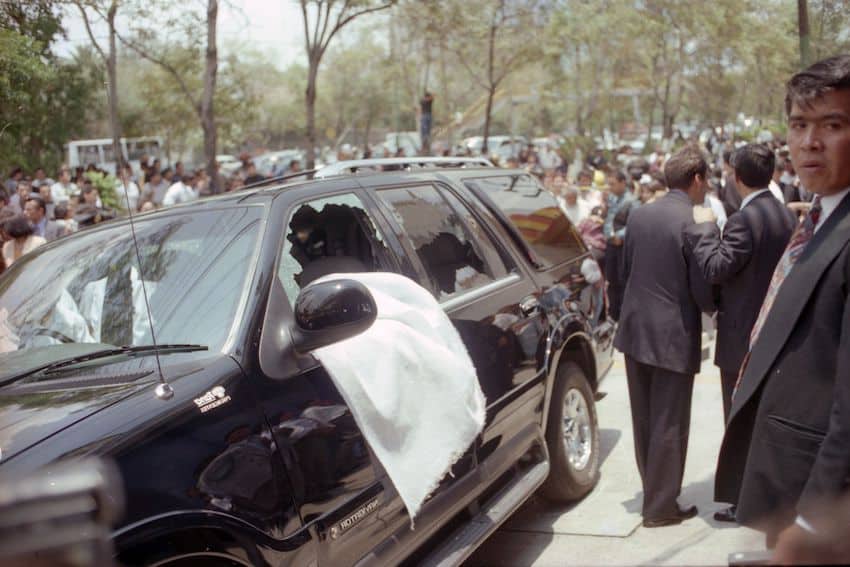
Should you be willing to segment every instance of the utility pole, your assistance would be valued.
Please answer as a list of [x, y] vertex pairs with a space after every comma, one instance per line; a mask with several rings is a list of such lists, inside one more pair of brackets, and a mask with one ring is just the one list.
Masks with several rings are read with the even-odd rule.
[[800, 55], [801, 67], [805, 68], [809, 66], [811, 62], [810, 55], [810, 40], [809, 23], [807, 5], [807, 0], [798, 0], [798, 23], [800, 50]]

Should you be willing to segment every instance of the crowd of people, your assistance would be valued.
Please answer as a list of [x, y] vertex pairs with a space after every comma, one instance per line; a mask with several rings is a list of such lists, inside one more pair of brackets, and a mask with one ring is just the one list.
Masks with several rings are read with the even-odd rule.
[[[694, 375], [699, 371], [703, 314], [717, 314], [716, 365], [720, 368], [725, 434], [718, 458], [714, 500], [731, 505], [715, 514], [715, 520], [739, 523], [765, 532], [775, 563], [848, 563], [850, 475], [850, 300], [850, 54], [823, 60], [793, 76], [786, 87], [786, 110], [789, 126], [787, 143], [745, 145], [719, 149], [689, 145], [663, 160], [664, 191], [643, 193], [640, 175], [609, 171], [606, 214], [600, 215], [613, 315], [619, 322], [614, 346], [624, 354], [638, 468], [643, 486], [643, 526], [652, 528], [677, 524], [698, 514], [697, 507], [679, 505], [687, 449]], [[709, 199], [717, 198], [727, 216], [722, 226]], [[616, 218], [627, 209], [625, 224]], [[654, 176], [651, 163], [645, 173]]]
[[[0, 241], [2, 248], [0, 259], [0, 273], [28, 252], [44, 243], [130, 212], [144, 212], [199, 199], [214, 192], [209, 177], [203, 169], [191, 170], [178, 161], [173, 167], [162, 167], [160, 160], [142, 156], [137, 171], [128, 162], [118, 167], [117, 177], [112, 177], [92, 164], [84, 168], [62, 166], [56, 173], [55, 179], [50, 177], [44, 168], [39, 167], [30, 173], [19, 167], [14, 168], [0, 188]], [[247, 160], [235, 174], [227, 178], [220, 176], [220, 186], [226, 191], [238, 190], [247, 184], [266, 179], [257, 174], [253, 163]], [[105, 205], [96, 182], [98, 178], [114, 185], [114, 206]], [[293, 163], [290, 168], [297, 168], [299, 164]]]

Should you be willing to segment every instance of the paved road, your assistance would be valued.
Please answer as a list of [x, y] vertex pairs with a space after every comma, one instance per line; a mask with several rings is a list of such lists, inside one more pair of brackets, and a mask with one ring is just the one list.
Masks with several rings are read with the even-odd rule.
[[642, 492], [634, 458], [628, 397], [623, 361], [620, 356], [600, 389], [608, 395], [597, 404], [600, 426], [602, 455], [601, 480], [592, 493], [578, 504], [570, 507], [554, 506], [534, 497], [466, 562], [467, 567], [491, 566], [637, 565], [642, 564], [693, 565], [725, 565], [730, 552], [763, 550], [763, 536], [749, 529], [715, 522], [711, 515], [722, 507], [712, 501], [714, 469], [723, 430], [722, 407], [719, 373], [710, 362], [703, 363], [703, 372], [696, 377], [688, 458], [680, 505], [697, 504], [701, 515], [678, 526], [650, 529], [641, 527], [640, 511]]

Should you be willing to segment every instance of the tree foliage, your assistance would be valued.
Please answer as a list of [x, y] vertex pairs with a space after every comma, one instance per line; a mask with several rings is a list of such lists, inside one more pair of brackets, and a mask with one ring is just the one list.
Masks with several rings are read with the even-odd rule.
[[22, 3], [0, 2], [0, 169], [6, 171], [15, 165], [30, 168], [41, 165], [51, 169], [57, 168], [63, 159], [63, 144], [84, 132], [100, 79], [98, 72], [83, 58], [76, 57], [60, 59], [53, 54], [51, 46], [62, 33], [61, 19], [52, 2], [44, 1]]

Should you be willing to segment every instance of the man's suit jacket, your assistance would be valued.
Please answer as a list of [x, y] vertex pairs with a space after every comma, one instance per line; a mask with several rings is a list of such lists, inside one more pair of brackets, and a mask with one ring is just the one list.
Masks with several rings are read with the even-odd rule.
[[65, 235], [66, 231], [65, 227], [57, 223], [58, 222], [48, 220], [45, 226], [44, 233], [43, 237], [49, 242]]
[[850, 468], [850, 301], [850, 197], [846, 197], [813, 237], [780, 288], [772, 308], [753, 349], [743, 379], [733, 400], [729, 421], [721, 448], [715, 487], [716, 501], [738, 503], [737, 518], [742, 524], [758, 526], [765, 521], [767, 530], [781, 529], [799, 511], [809, 508], [821, 498], [829, 498], [845, 489]]
[[655, 202], [633, 209], [628, 221], [624, 249], [624, 270], [625, 292], [614, 346], [639, 362], [684, 374], [693, 374], [699, 371], [701, 359], [701, 310], [712, 310], [711, 288], [701, 275], [695, 261], [687, 255], [683, 245], [683, 228], [694, 224], [692, 203], [685, 192], [674, 190]]
[[718, 304], [718, 335], [715, 354], [715, 364], [723, 370], [732, 373], [737, 373], [748, 350], [749, 338], [768, 288], [776, 265], [784, 252], [796, 223], [795, 216], [766, 190], [751, 200], [743, 209], [732, 214], [725, 225], [722, 236], [715, 223], [700, 223], [685, 228], [686, 241], [704, 276], [711, 284], [720, 286], [720, 298]]

